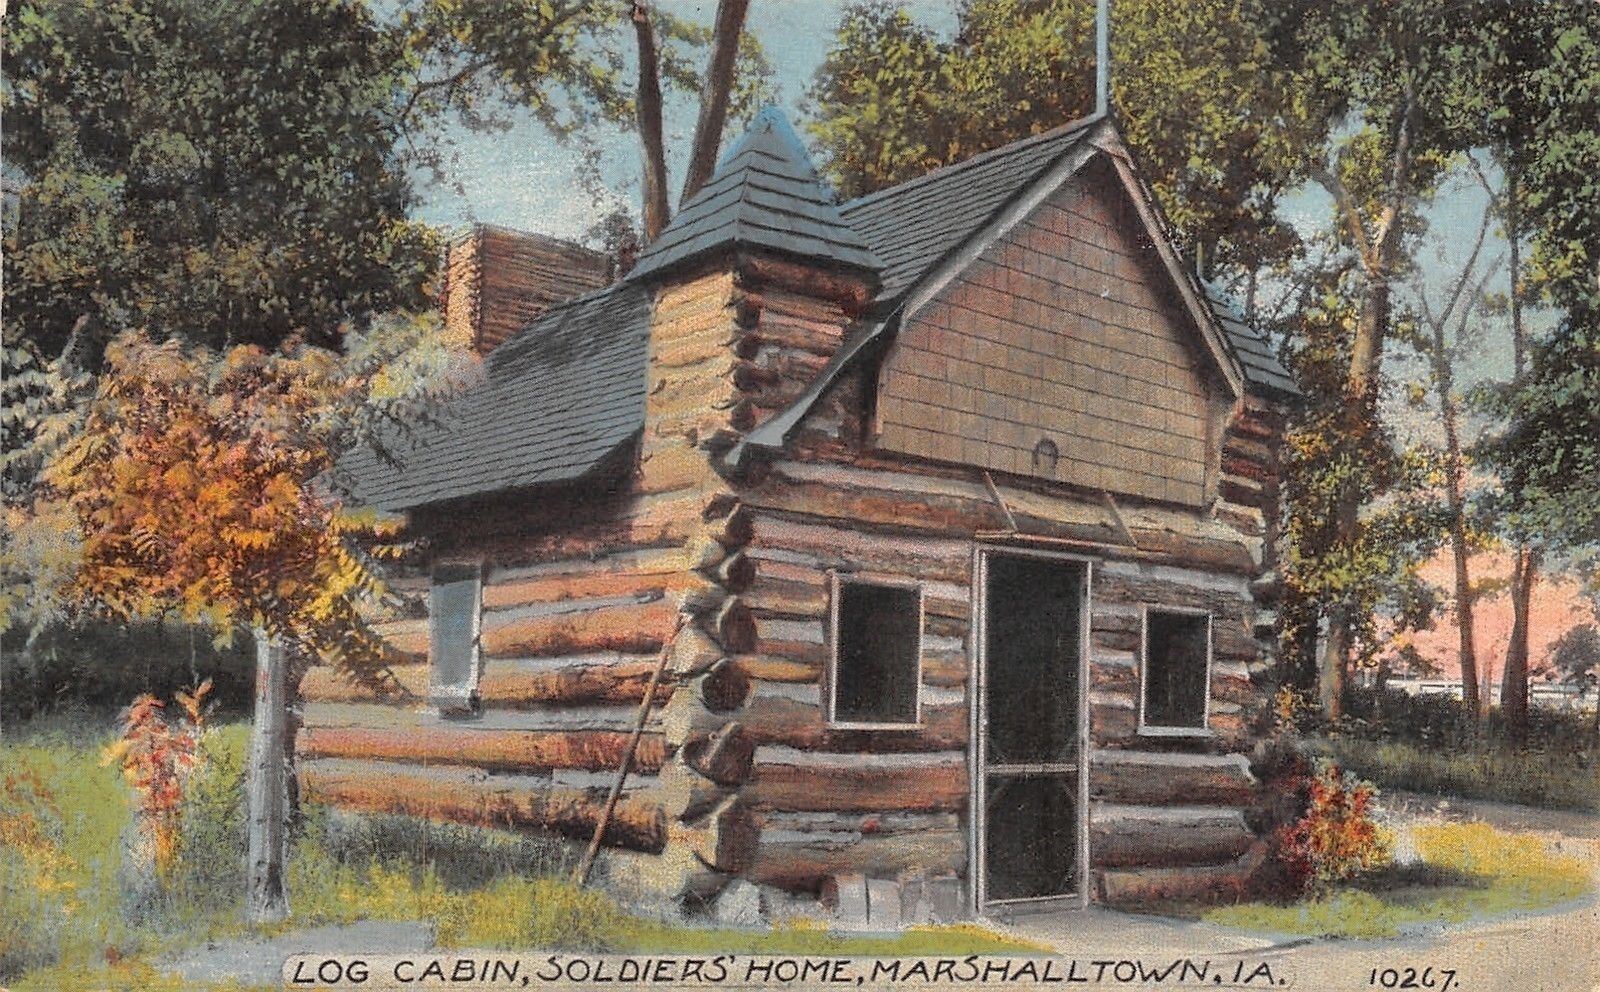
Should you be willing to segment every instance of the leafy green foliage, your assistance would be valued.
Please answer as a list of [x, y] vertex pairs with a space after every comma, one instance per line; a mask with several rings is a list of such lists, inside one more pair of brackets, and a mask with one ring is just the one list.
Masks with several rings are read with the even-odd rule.
[[[975, 0], [960, 6], [956, 37], [946, 42], [897, 4], [861, 3], [846, 10], [839, 33], [809, 93], [816, 120], [809, 130], [829, 156], [828, 168], [845, 195], [860, 195], [1087, 115], [1094, 108], [1093, 4], [1055, 0]], [[1277, 195], [1295, 176], [1299, 112], [1286, 77], [1271, 60], [1265, 33], [1272, 22], [1270, 5], [1224, 0], [1177, 5], [1149, 0], [1118, 2], [1114, 28], [1113, 104], [1120, 113], [1123, 133], [1174, 225], [1198, 246], [1250, 267], [1292, 251], [1297, 237], [1273, 215]]]
[[1341, 723], [1306, 738], [1310, 751], [1327, 757], [1384, 788], [1560, 808], [1600, 810], [1600, 780], [1596, 764], [1600, 759], [1592, 714], [1536, 706], [1530, 710], [1525, 741], [1512, 743], [1504, 712], [1495, 710], [1487, 724], [1458, 698], [1441, 695], [1410, 695], [1395, 689], [1357, 688], [1351, 691], [1348, 709]]
[[1535, 343], [1527, 376], [1487, 395], [1485, 405], [1503, 424], [1480, 447], [1481, 456], [1505, 479], [1513, 481], [1492, 503], [1505, 531], [1571, 554], [1582, 555], [1600, 547], [1600, 503], [1593, 495], [1600, 490], [1600, 311], [1580, 304], [1546, 340]]
[[72, 340], [84, 367], [95, 368], [102, 345], [125, 328], [217, 347], [247, 343], [274, 345], [293, 335], [332, 345], [345, 325], [361, 326], [373, 312], [421, 308], [436, 249], [428, 230], [406, 219], [415, 196], [396, 146], [401, 137], [396, 109], [410, 84], [411, 58], [402, 39], [356, 0], [209, 3], [198, 0], [112, 0], [94, 4], [27, 2], [13, 5], [5, 26], [5, 158], [20, 181], [3, 245], [9, 328], [53, 357]]
[[1530, 287], [1572, 312], [1600, 307], [1600, 217], [1595, 208], [1600, 196], [1600, 11], [1593, 5], [1573, 1], [1518, 7], [1515, 19], [1487, 19], [1478, 25], [1483, 87], [1470, 109], [1477, 114], [1503, 167], [1518, 180], [1522, 210], [1532, 249]]
[[[602, 135], [633, 129], [635, 113], [634, 73], [637, 57], [628, 4], [569, 0], [456, 2], [452, 0], [405, 0], [399, 7], [399, 20], [420, 71], [402, 113], [407, 121], [425, 122], [453, 114], [471, 129], [485, 130], [509, 128], [514, 107], [531, 114], [556, 140], [575, 144], [585, 152], [579, 177], [597, 204], [616, 202], [600, 177], [606, 148]], [[701, 55], [712, 39], [711, 27], [654, 6], [649, 15], [657, 37], [661, 80], [668, 97], [699, 94]], [[748, 33], [742, 37], [730, 101], [730, 121], [748, 120], [772, 95], [771, 70], [759, 45]], [[423, 151], [436, 173], [443, 175], [446, 163], [437, 152]]]
[[1600, 628], [1593, 623], [1573, 626], [1551, 645], [1551, 662], [1557, 676], [1563, 681], [1588, 689], [1600, 683]]
[[[1285, 579], [1283, 649], [1290, 682], [1309, 687], [1316, 677], [1312, 654], [1319, 622], [1329, 607], [1341, 606], [1352, 620], [1356, 661], [1369, 660], [1382, 645], [1379, 617], [1387, 613], [1391, 631], [1422, 628], [1431, 623], [1432, 601], [1416, 570], [1443, 542], [1444, 509], [1433, 491], [1442, 469], [1425, 451], [1401, 452], [1380, 420], [1349, 421], [1344, 387], [1359, 310], [1359, 278], [1348, 264], [1337, 263], [1307, 277], [1304, 293], [1282, 331], [1293, 335], [1287, 361], [1307, 397], [1288, 430], [1283, 456], [1284, 546], [1281, 560]], [[1361, 515], [1350, 534], [1341, 534], [1337, 513], [1343, 501], [1369, 502], [1387, 497]]]

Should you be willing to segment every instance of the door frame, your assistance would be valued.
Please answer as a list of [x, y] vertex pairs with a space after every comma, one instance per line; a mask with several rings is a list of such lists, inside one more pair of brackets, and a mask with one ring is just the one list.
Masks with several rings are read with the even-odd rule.
[[[1089, 892], [1089, 781], [1091, 744], [1089, 698], [1092, 598], [1096, 559], [1087, 555], [1023, 545], [982, 542], [976, 544], [973, 553], [969, 660], [972, 686], [969, 726], [969, 835], [968, 839], [971, 907], [976, 917], [1088, 906]], [[989, 704], [987, 670], [988, 560], [995, 555], [1001, 555], [1075, 562], [1083, 565], [1080, 623], [1078, 707], [1078, 774], [1076, 831], [1078, 875], [1077, 893], [990, 902], [987, 898], [986, 834], [988, 813], [985, 807], [986, 759], [985, 727]]]

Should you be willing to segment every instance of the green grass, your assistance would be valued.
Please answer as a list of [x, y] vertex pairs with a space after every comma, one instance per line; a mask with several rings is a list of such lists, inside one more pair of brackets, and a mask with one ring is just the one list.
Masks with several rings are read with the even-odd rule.
[[1309, 747], [1381, 787], [1555, 808], [1600, 812], [1600, 768], [1584, 754], [1551, 750], [1524, 750], [1493, 741], [1470, 748], [1424, 747], [1408, 742], [1376, 742], [1352, 736], [1308, 740]]
[[1545, 909], [1577, 898], [1592, 890], [1590, 869], [1579, 858], [1555, 853], [1537, 837], [1505, 833], [1480, 823], [1416, 827], [1413, 834], [1422, 862], [1421, 868], [1393, 869], [1326, 894], [1286, 905], [1258, 902], [1218, 908], [1204, 914], [1205, 921], [1238, 928], [1294, 934], [1348, 938], [1382, 938], [1400, 935], [1403, 928], [1433, 923], [1456, 923], [1514, 912]]
[[[248, 730], [245, 724], [220, 725], [207, 737], [205, 769], [191, 784], [183, 815], [183, 842], [176, 866], [161, 892], [137, 906], [128, 904], [121, 878], [123, 838], [131, 823], [131, 793], [117, 768], [101, 766], [101, 751], [115, 733], [115, 723], [102, 717], [34, 721], [0, 745], [0, 883], [0, 980], [19, 990], [81, 987], [159, 992], [192, 987], [155, 969], [151, 962], [190, 943], [244, 935], [241, 789]], [[977, 926], [923, 927], [885, 936], [835, 934], [820, 924], [795, 923], [770, 929], [715, 929], [683, 926], [632, 913], [598, 889], [579, 889], [567, 881], [567, 850], [554, 842], [515, 834], [393, 817], [351, 817], [313, 808], [290, 856], [287, 880], [294, 917], [271, 932], [365, 920], [430, 922], [440, 946], [642, 952], [898, 955], [1036, 951], [1045, 949]], [[245, 987], [226, 983], [208, 987], [216, 992], [238, 992]]]
[[10, 736], [0, 752], [0, 874], [4, 890], [0, 903], [0, 978], [61, 959], [79, 961], [98, 958], [107, 946], [128, 940], [129, 928], [120, 911], [117, 874], [121, 864], [121, 833], [128, 820], [129, 792], [116, 769], [99, 766], [99, 751], [110, 735], [103, 727], [88, 733], [71, 734], [60, 726], [44, 732]]
[[464, 892], [446, 885], [435, 868], [376, 861], [362, 866], [327, 859], [325, 852], [302, 849], [291, 867], [291, 891], [298, 925], [353, 922], [357, 920], [432, 921], [438, 945], [445, 948], [554, 949], [628, 953], [637, 952], [895, 955], [1024, 952], [1048, 949], [975, 925], [926, 926], [886, 935], [837, 934], [821, 924], [799, 922], [767, 929], [738, 929], [683, 926], [631, 913], [600, 890], [579, 888], [562, 877], [535, 878], [503, 877]]
[[10, 988], [12, 992], [59, 992], [64, 989], [91, 989], [95, 992], [281, 992], [282, 984], [255, 986], [232, 981], [213, 982], [196, 982], [171, 973], [163, 972], [146, 962], [136, 958], [113, 965], [61, 965], [31, 972]]

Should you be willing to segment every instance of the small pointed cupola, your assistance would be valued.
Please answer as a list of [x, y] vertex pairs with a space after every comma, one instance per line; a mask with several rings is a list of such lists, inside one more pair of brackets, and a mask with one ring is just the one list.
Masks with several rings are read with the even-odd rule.
[[873, 275], [883, 264], [839, 212], [832, 192], [811, 161], [799, 137], [778, 108], [768, 106], [760, 112], [747, 132], [725, 157], [713, 176], [682, 208], [657, 239], [643, 250], [628, 280], [656, 278], [671, 270], [721, 251], [742, 249], [773, 252], [796, 260]]

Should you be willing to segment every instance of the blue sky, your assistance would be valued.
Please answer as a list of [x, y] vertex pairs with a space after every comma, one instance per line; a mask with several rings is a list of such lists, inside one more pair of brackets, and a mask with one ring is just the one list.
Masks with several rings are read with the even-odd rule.
[[[451, 179], [461, 185], [461, 192], [441, 186], [427, 187], [420, 215], [428, 221], [451, 225], [480, 220], [570, 238], [580, 237], [595, 217], [595, 209], [574, 178], [580, 160], [574, 150], [557, 145], [536, 123], [521, 114], [510, 131], [486, 134], [452, 131], [458, 157]], [[846, 0], [752, 0], [747, 27], [761, 43], [773, 70], [778, 102], [794, 121], [799, 119], [804, 92], [832, 40]], [[633, 134], [618, 132], [606, 140], [605, 176], [609, 186], [630, 199], [637, 196], [639, 166]], [[676, 191], [684, 156], [691, 141], [697, 107], [680, 96], [666, 107], [666, 143]], [[658, 0], [656, 7], [708, 25], [715, 10], [715, 0]], [[954, 26], [954, 14], [942, 3], [928, 3], [918, 12], [931, 25]], [[728, 134], [725, 139], [730, 144], [738, 134]]]

